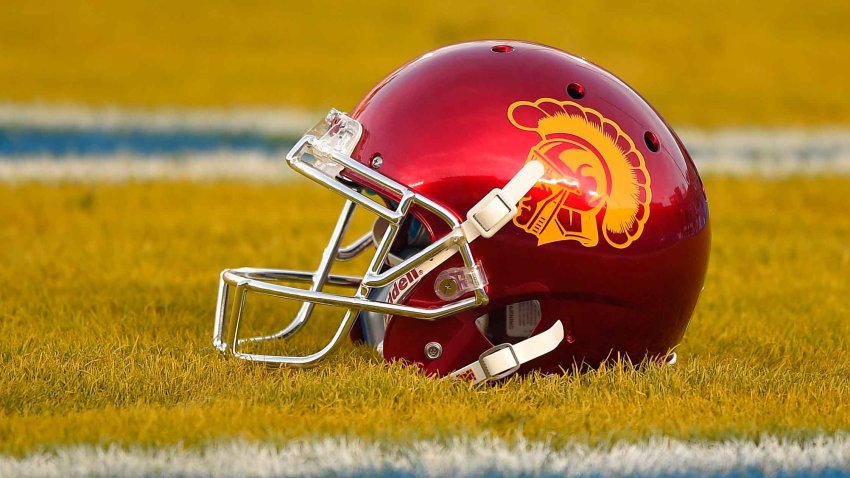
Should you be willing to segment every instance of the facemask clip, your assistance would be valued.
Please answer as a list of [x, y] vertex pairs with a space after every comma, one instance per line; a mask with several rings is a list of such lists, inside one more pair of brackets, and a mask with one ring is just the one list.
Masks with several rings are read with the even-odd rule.
[[448, 301], [454, 300], [468, 292], [485, 287], [488, 283], [487, 279], [482, 266], [480, 262], [471, 267], [459, 267], [449, 268], [439, 273], [435, 281], [434, 286], [435, 293], [440, 299]]

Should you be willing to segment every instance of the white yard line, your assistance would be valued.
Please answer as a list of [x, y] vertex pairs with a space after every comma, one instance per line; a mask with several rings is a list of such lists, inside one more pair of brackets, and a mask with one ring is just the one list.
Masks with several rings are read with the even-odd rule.
[[290, 181], [300, 177], [286, 166], [282, 157], [271, 157], [262, 153], [248, 152], [194, 153], [180, 157], [156, 157], [125, 154], [103, 157], [66, 157], [58, 158], [48, 156], [17, 158], [13, 161], [0, 161], [0, 183], [37, 182], [47, 183], [56, 182], [78, 182], [117, 183], [129, 181], [176, 180], [201, 181], [230, 180], [257, 182], [277, 182]]
[[218, 131], [231, 133], [244, 132], [289, 136], [299, 136], [327, 113], [286, 108], [174, 108], [160, 107], [147, 109], [112, 106], [93, 107], [71, 103], [18, 103], [0, 102], [0, 127], [18, 127], [52, 129], [130, 130], [155, 132], [182, 131], [203, 132]]
[[836, 476], [850, 473], [850, 434], [804, 440], [786, 440], [764, 436], [757, 441], [689, 442], [661, 439], [635, 444], [617, 444], [609, 448], [592, 448], [576, 445], [557, 450], [544, 443], [523, 441], [510, 445], [499, 439], [483, 438], [469, 439], [459, 438], [446, 442], [424, 441], [405, 446], [369, 443], [348, 439], [330, 439], [294, 442], [281, 446], [238, 442], [193, 449], [170, 448], [149, 450], [117, 448], [72, 447], [15, 458], [0, 456], [0, 476], [64, 477], [77, 476], [199, 476], [222, 477], [249, 476], [253, 477], [338, 475], [387, 476], [496, 476], [521, 474], [539, 476], [652, 476], [667, 475], [722, 476], [732, 474], [737, 476], [812, 475], [829, 472]]
[[[172, 133], [179, 132], [204, 133], [244, 133], [295, 139], [320, 118], [323, 113], [281, 108], [181, 109], [174, 108], [132, 109], [116, 107], [92, 107], [70, 104], [32, 103], [0, 103], [0, 128], [25, 128], [41, 130], [75, 131]], [[680, 128], [681, 138], [690, 151], [702, 174], [779, 178], [798, 175], [850, 175], [850, 126], [818, 128], [743, 128], [710, 130]], [[0, 156], [0, 182], [35, 181], [110, 181], [184, 178], [193, 180], [228, 179], [271, 181], [292, 178], [277, 156], [267, 153], [243, 152], [186, 152], [160, 157], [129, 151], [120, 154], [94, 157], [44, 156], [40, 157]]]
[[[0, 183], [37, 182], [115, 182], [183, 179], [193, 181], [232, 180], [258, 182], [285, 182], [301, 178], [288, 168], [282, 158], [284, 153], [275, 155], [253, 151], [222, 151], [214, 152], [183, 153], [165, 156], [124, 153], [102, 156], [29, 156], [9, 158], [0, 157]], [[742, 151], [726, 150], [694, 155], [700, 173], [704, 176], [736, 176], [778, 179], [796, 176], [850, 176], [850, 147], [848, 150], [828, 157], [813, 159], [784, 153], [772, 155], [754, 156], [750, 154], [753, 150]]]
[[745, 175], [764, 177], [784, 177], [796, 175], [850, 175], [850, 129], [828, 128], [818, 129], [788, 128], [766, 129], [742, 128], [731, 130], [703, 131], [686, 129], [681, 132], [681, 137], [702, 174]]

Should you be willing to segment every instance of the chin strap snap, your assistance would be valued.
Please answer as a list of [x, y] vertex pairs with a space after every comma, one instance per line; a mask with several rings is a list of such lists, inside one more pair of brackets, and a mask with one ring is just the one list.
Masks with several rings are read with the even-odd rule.
[[563, 324], [558, 320], [554, 325], [547, 330], [515, 344], [504, 343], [493, 347], [482, 353], [478, 360], [453, 372], [449, 376], [454, 379], [470, 381], [474, 384], [501, 379], [515, 373], [521, 365], [548, 353], [552, 351], [560, 344], [564, 337]]
[[[526, 163], [504, 187], [493, 189], [489, 193], [467, 212], [467, 220], [460, 224], [460, 230], [467, 242], [471, 243], [479, 237], [490, 238], [517, 215], [518, 204], [544, 174], [544, 166], [540, 162], [533, 160]], [[455, 247], [449, 247], [438, 253], [416, 268], [420, 279], [452, 257], [459, 250]], [[481, 272], [464, 268], [461, 274], [480, 276], [476, 284], [481, 285], [486, 283], [486, 278]], [[439, 291], [440, 284], [438, 280], [435, 285], [438, 296], [443, 292]]]

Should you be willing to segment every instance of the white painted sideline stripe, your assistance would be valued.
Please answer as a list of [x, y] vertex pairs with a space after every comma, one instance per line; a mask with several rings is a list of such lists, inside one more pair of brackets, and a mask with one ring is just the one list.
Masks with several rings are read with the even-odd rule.
[[[195, 181], [228, 180], [267, 182], [289, 181], [302, 178], [288, 167], [282, 159], [283, 153], [275, 156], [260, 152], [236, 151], [224, 151], [209, 153], [192, 153], [162, 157], [146, 155], [122, 154], [111, 156], [95, 156], [61, 157], [47, 156], [4, 158], [0, 157], [0, 183], [39, 182], [124, 182], [130, 180], [142, 181], [179, 179]], [[833, 158], [816, 161], [804, 161], [790, 156], [773, 158], [747, 159], [729, 152], [721, 153], [708, 158], [696, 156], [696, 162], [701, 175], [748, 176], [764, 178], [782, 178], [792, 176], [850, 176], [850, 153]]]
[[[0, 128], [30, 128], [46, 130], [112, 131], [226, 133], [246, 133], [297, 138], [321, 117], [324, 113], [284, 108], [229, 108], [185, 109], [175, 108], [131, 109], [114, 106], [93, 107], [76, 104], [34, 103], [0, 103]], [[678, 128], [683, 141], [703, 174], [750, 175], [761, 177], [785, 177], [793, 175], [850, 175], [850, 127], [804, 128], [747, 128], [708, 130]], [[257, 153], [224, 152], [218, 153], [182, 153], [176, 162], [174, 157], [160, 158], [131, 152], [115, 156], [101, 156], [93, 160], [109, 172], [93, 173], [92, 158], [61, 156], [54, 165], [49, 157], [0, 156], [0, 182], [69, 180], [74, 181], [116, 181], [130, 179], [163, 179], [174, 178], [272, 180], [281, 177], [291, 177], [288, 172], [274, 173], [270, 166], [256, 163]], [[237, 165], [227, 167], [215, 159], [229, 154]], [[107, 160], [117, 163], [106, 166]]]
[[[43, 102], [0, 102], [0, 127], [17, 127], [41, 129], [114, 130], [152, 131], [247, 132], [298, 137], [326, 114], [327, 110], [308, 110], [289, 107], [219, 107], [197, 108], [174, 107], [132, 108], [115, 105], [93, 106], [70, 102], [59, 103]], [[760, 149], [780, 150], [789, 148], [806, 152], [810, 155], [832, 154], [836, 148], [847, 150], [850, 146], [850, 127], [843, 126], [813, 128], [799, 127], [742, 127], [708, 130], [677, 126], [677, 130], [688, 148], [697, 150]]]
[[148, 109], [113, 106], [94, 107], [71, 103], [20, 103], [0, 102], [0, 127], [18, 127], [48, 129], [71, 129], [157, 131], [165, 132], [182, 131], [202, 132], [219, 131], [231, 133], [244, 132], [300, 137], [306, 130], [323, 118], [327, 111], [321, 112], [284, 108], [241, 107], [237, 108], [176, 108], [160, 107]]
[[288, 167], [283, 159], [253, 152], [222, 152], [160, 158], [147, 156], [122, 155], [103, 157], [35, 157], [17, 158], [13, 161], [0, 161], [0, 183], [39, 182], [45, 183], [58, 182], [113, 182], [167, 180], [211, 181], [216, 180], [232, 180], [258, 182], [275, 182], [290, 181], [301, 177]]
[[608, 449], [575, 445], [562, 449], [554, 449], [544, 443], [523, 441], [510, 445], [501, 440], [492, 438], [454, 439], [444, 443], [425, 441], [406, 446], [369, 443], [348, 439], [330, 439], [293, 442], [283, 446], [238, 442], [206, 447], [200, 450], [173, 448], [152, 450], [80, 447], [64, 448], [53, 452], [37, 453], [20, 458], [0, 457], [0, 476], [64, 477], [73, 476], [153, 476], [268, 477], [277, 476], [358, 475], [375, 476], [401, 474], [417, 476], [524, 475], [545, 476], [644, 476], [677, 475], [720, 476], [734, 473], [738, 476], [769, 476], [780, 474], [850, 473], [850, 435], [841, 434], [800, 441], [763, 437], [756, 442], [738, 440], [704, 443], [694, 443], [664, 439], [655, 439], [643, 444], [617, 444]]
[[838, 174], [845, 175], [850, 174], [850, 129], [829, 128], [817, 129], [787, 128], [763, 129], [748, 129], [744, 128], [712, 131], [685, 129], [680, 136], [702, 174], [751, 175], [766, 177], [782, 177], [799, 174], [808, 175]]

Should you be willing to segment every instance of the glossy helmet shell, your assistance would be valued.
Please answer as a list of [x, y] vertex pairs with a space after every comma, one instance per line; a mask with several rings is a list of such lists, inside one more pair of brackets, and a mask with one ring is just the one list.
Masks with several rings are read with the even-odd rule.
[[[537, 300], [541, 316], [532, 335], [561, 320], [566, 336], [556, 350], [524, 365], [520, 372], [557, 373], [577, 365], [595, 366], [618, 355], [638, 362], [648, 356], [663, 357], [680, 342], [698, 299], [707, 267], [710, 239], [707, 202], [699, 175], [685, 148], [670, 127], [646, 101], [620, 79], [590, 62], [548, 46], [516, 41], [479, 41], [444, 47], [417, 58], [388, 76], [363, 99], [351, 115], [362, 124], [364, 133], [353, 157], [369, 167], [375, 155], [383, 157], [379, 172], [440, 203], [463, 221], [468, 210], [492, 189], [504, 186], [531, 157], [545, 162], [547, 173], [519, 207], [519, 216], [491, 238], [475, 240], [470, 247], [486, 273], [490, 303], [472, 311], [431, 321], [396, 316], [388, 318], [383, 347], [384, 357], [418, 363], [429, 373], [445, 375], [476, 360], [482, 352], [499, 342], [520, 340], [495, 331], [485, 334], [474, 321], [483, 315], [503, 315], [506, 305]], [[424, 277], [400, 302], [420, 306], [435, 306], [445, 303], [436, 296], [433, 283], [441, 270], [462, 265], [458, 257]], [[412, 211], [434, 239], [450, 231], [445, 224], [422, 210]], [[433, 341], [442, 345], [442, 354], [434, 360], [426, 356], [425, 347]]]

